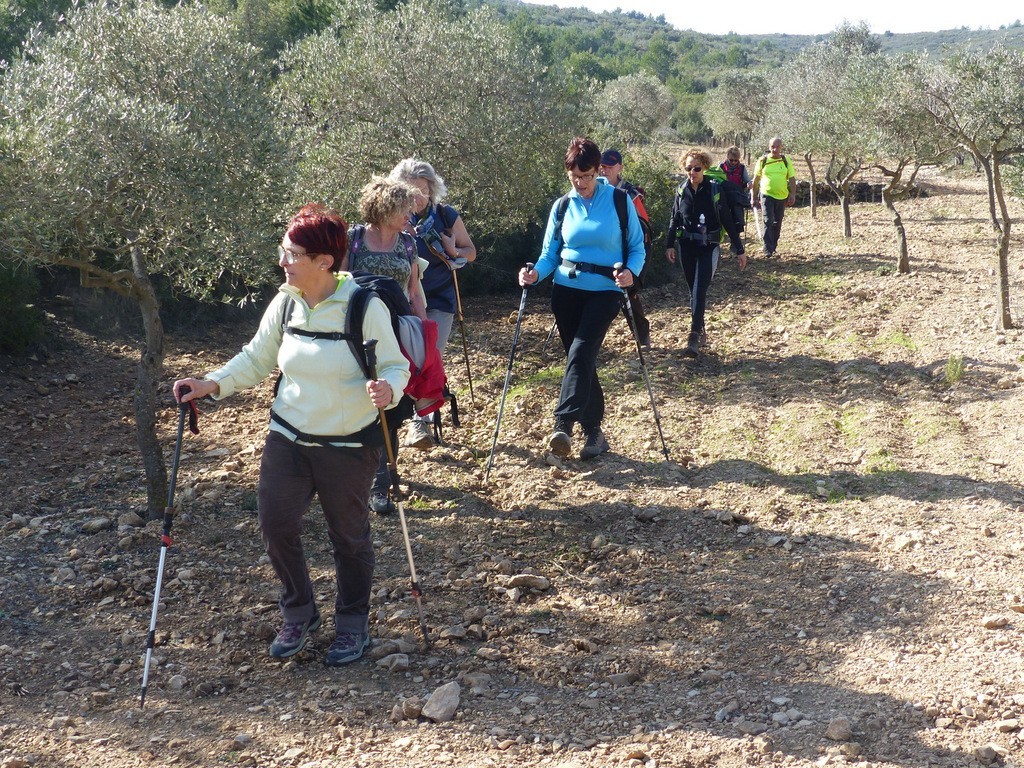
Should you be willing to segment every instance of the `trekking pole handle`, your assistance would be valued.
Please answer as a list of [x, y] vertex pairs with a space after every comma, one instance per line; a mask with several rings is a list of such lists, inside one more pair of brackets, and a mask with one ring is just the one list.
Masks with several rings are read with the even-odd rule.
[[376, 371], [377, 362], [376, 357], [376, 351], [377, 339], [368, 339], [363, 342], [363, 346], [367, 363], [368, 375], [371, 380], [376, 380], [377, 376]]
[[[524, 267], [527, 272], [535, 271], [535, 264], [532, 262], [526, 262]], [[531, 284], [527, 284], [523, 286], [524, 290], [528, 289], [532, 285], [536, 283]]]

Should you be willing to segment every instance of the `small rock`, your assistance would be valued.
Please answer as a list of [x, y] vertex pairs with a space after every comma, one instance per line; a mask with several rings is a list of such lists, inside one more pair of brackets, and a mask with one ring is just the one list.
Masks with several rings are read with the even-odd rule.
[[188, 684], [187, 678], [183, 675], [173, 675], [168, 681], [167, 684], [168, 689], [174, 691], [183, 691]]
[[394, 653], [384, 657], [376, 662], [377, 666], [390, 672], [400, 672], [407, 671], [410, 667], [409, 655], [402, 653]]
[[621, 673], [611, 674], [606, 677], [606, 680], [616, 687], [632, 685], [640, 680], [641, 678], [640, 674], [635, 672], [628, 672], [626, 673]]
[[147, 523], [143, 518], [133, 511], [129, 511], [121, 515], [118, 519], [118, 524], [131, 527], [142, 527]]
[[852, 736], [852, 727], [848, 718], [840, 716], [831, 719], [826, 729], [825, 734], [826, 738], [835, 741], [848, 742]]
[[486, 608], [478, 606], [466, 609], [463, 613], [462, 618], [465, 623], [470, 624], [479, 623], [487, 614]]
[[462, 625], [454, 625], [447, 628], [440, 633], [440, 639], [452, 639], [457, 640], [466, 638], [467, 633], [466, 628]]
[[1020, 730], [1020, 724], [1018, 719], [1014, 718], [997, 721], [996, 724], [996, 728], [1003, 733], [1011, 733]]
[[539, 591], [547, 591], [550, 587], [550, 581], [546, 577], [530, 574], [519, 574], [509, 578], [505, 586], [510, 589], [517, 588], [524, 588], [533, 589]]
[[442, 686], [432, 693], [422, 708], [422, 715], [436, 723], [447, 722], [453, 719], [460, 702], [461, 689], [458, 683], [453, 681]]
[[85, 521], [82, 525], [83, 532], [88, 533], [96, 533], [111, 528], [113, 524], [111, 519], [104, 517], [96, 517]]
[[763, 734], [767, 731], [767, 725], [762, 723], [755, 722], [744, 720], [740, 720], [735, 723], [736, 730], [745, 735], [757, 736]]
[[986, 765], [995, 763], [1002, 757], [1008, 755], [1007, 751], [999, 745], [992, 743], [977, 747], [973, 751], [973, 755], [981, 762]]
[[991, 615], [983, 618], [982, 621], [982, 625], [987, 629], [997, 629], [1005, 627], [1009, 624], [1009, 619], [1004, 616]]

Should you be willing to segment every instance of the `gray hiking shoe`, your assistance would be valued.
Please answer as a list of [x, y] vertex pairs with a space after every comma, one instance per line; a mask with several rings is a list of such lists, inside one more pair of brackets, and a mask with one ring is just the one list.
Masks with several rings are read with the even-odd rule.
[[580, 458], [585, 460], [590, 459], [610, 450], [610, 446], [601, 429], [598, 427], [586, 431], [586, 439], [584, 447], [580, 450]]
[[547, 443], [548, 450], [557, 456], [565, 458], [570, 455], [572, 447], [571, 435], [572, 431], [572, 426], [560, 421], [556, 421], [553, 433], [549, 437]]
[[404, 446], [426, 451], [434, 447], [435, 441], [428, 422], [413, 419], [409, 424], [404, 442]]
[[355, 661], [362, 657], [364, 652], [369, 645], [369, 634], [363, 633], [339, 632], [325, 657], [325, 665], [335, 667], [341, 666]]
[[306, 621], [286, 621], [279, 631], [269, 650], [270, 656], [281, 659], [290, 657], [300, 652], [304, 647], [309, 634], [316, 631], [321, 625], [321, 617], [318, 611], [312, 618]]

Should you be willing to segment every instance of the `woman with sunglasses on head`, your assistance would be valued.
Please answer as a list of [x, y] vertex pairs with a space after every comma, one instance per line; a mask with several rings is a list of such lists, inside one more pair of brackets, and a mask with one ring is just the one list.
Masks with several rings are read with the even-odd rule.
[[258, 490], [259, 522], [267, 554], [282, 586], [280, 604], [283, 624], [268, 652], [275, 658], [289, 658], [302, 650], [309, 635], [321, 626], [301, 539], [303, 519], [316, 493], [322, 508], [332, 546], [337, 588], [334, 616], [336, 635], [324, 659], [329, 666], [339, 666], [360, 658], [368, 644], [368, 620], [371, 584], [375, 561], [366, 501], [378, 464], [383, 441], [377, 410], [396, 406], [409, 379], [409, 367], [393, 332], [389, 311], [379, 299], [370, 299], [361, 325], [364, 339], [376, 339], [377, 379], [368, 381], [348, 342], [323, 337], [345, 331], [349, 303], [357, 287], [350, 274], [339, 271], [348, 250], [347, 224], [336, 212], [313, 204], [303, 207], [292, 219], [277, 252], [286, 279], [264, 314], [258, 330], [249, 343], [224, 366], [202, 378], [183, 378], [172, 385], [176, 400], [182, 403], [208, 395], [218, 400], [259, 383], [277, 367], [281, 372], [271, 410], [271, 423], [262, 454]]
[[711, 156], [699, 149], [689, 149], [680, 163], [687, 176], [676, 191], [667, 233], [666, 258], [674, 264], [678, 255], [690, 291], [691, 323], [687, 346], [682, 353], [685, 358], [698, 358], [698, 347], [706, 344], [705, 318], [706, 294], [718, 263], [722, 228], [728, 233], [741, 270], [745, 268], [747, 260], [736, 224], [728, 205], [716, 195], [716, 184], [703, 176], [711, 164]]
[[[359, 201], [359, 211], [366, 224], [353, 226], [348, 255], [343, 268], [352, 272], [360, 272], [393, 278], [403, 289], [415, 315], [421, 320], [427, 321], [427, 306], [421, 278], [427, 263], [418, 253], [414, 237], [406, 231], [411, 212], [420, 199], [416, 187], [399, 180], [374, 176], [362, 189]], [[388, 490], [393, 483], [387, 455], [382, 454], [368, 499], [369, 508], [377, 514], [385, 515], [394, 512], [394, 503], [389, 499]], [[397, 437], [400, 426], [414, 414], [413, 402], [405, 397], [388, 422], [391, 444], [396, 460], [399, 447]]]
[[[591, 459], [610, 449], [601, 429], [606, 404], [597, 373], [597, 356], [608, 329], [619, 312], [624, 292], [643, 268], [645, 257], [643, 235], [636, 210], [623, 191], [613, 188], [604, 177], [598, 177], [601, 155], [599, 147], [589, 138], [575, 137], [570, 143], [563, 162], [573, 190], [552, 206], [542, 247], [535, 269], [519, 271], [519, 285], [526, 287], [554, 273], [551, 305], [560, 337], [567, 355], [553, 432], [547, 442], [547, 449], [563, 458], [571, 453], [573, 427], [579, 423], [586, 438], [579, 455], [583, 459]], [[627, 232], [622, 231], [614, 197], [622, 194], [622, 205], [626, 212]], [[558, 214], [563, 198], [566, 202], [559, 226]], [[615, 264], [624, 266], [616, 272]]]

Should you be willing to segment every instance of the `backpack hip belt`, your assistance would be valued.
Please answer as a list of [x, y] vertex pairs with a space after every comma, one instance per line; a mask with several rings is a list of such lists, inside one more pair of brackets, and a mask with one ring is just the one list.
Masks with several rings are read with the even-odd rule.
[[719, 244], [721, 240], [721, 233], [720, 230], [714, 233], [697, 233], [682, 231], [677, 232], [677, 240], [690, 240], [699, 242], [704, 245], [715, 244]]
[[570, 271], [568, 277], [574, 280], [579, 272], [599, 274], [608, 278], [614, 280], [615, 276], [613, 267], [602, 266], [586, 262], [576, 262], [565, 259], [561, 259], [561, 265], [567, 267]]
[[270, 419], [294, 434], [297, 440], [326, 447], [345, 448], [349, 445], [335, 445], [341, 443], [369, 447], [381, 447], [384, 443], [379, 416], [370, 424], [351, 434], [333, 436], [309, 434], [297, 429], [271, 409]]

